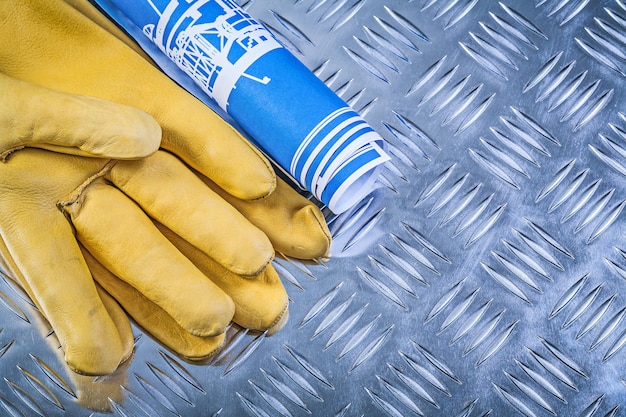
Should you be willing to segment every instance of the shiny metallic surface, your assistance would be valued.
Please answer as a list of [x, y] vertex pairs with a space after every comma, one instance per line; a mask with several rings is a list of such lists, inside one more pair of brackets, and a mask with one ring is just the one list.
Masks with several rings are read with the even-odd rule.
[[383, 171], [377, 191], [350, 212], [328, 218], [335, 240], [331, 259], [308, 264], [280, 258], [274, 261], [292, 299], [290, 321], [283, 330], [269, 338], [231, 327], [226, 347], [206, 365], [185, 363], [136, 329], [136, 351], [132, 361], [110, 378], [77, 377], [65, 367], [54, 336], [28, 299], [6, 280], [0, 281], [0, 414], [15, 416], [107, 415], [126, 416], [412, 416], [626, 416], [626, 250], [624, 222], [626, 195], [626, 2], [622, 0], [531, 0], [526, 1], [454, 0], [297, 0], [241, 2], [248, 12], [267, 25], [289, 49], [364, 117], [386, 139], [392, 160]]

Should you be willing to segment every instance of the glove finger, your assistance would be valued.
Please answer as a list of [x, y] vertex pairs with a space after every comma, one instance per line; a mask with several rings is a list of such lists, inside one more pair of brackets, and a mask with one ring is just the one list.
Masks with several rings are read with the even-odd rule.
[[285, 289], [276, 272], [271, 264], [260, 274], [253, 279], [235, 274], [221, 266], [197, 248], [161, 224], [156, 221], [156, 225], [163, 234], [170, 241], [208, 277], [227, 294], [231, 297], [235, 305], [235, 312], [233, 321], [243, 327], [256, 330], [274, 332], [280, 329], [286, 322], [288, 315], [288, 297]]
[[122, 42], [76, 10], [59, 0], [42, 0], [26, 2], [0, 2], [0, 72], [56, 90], [89, 96], [124, 104], [144, 110], [158, 121], [162, 129], [162, 147], [175, 153], [191, 166], [209, 177], [228, 192], [242, 199], [250, 200], [265, 197], [273, 191], [276, 179], [269, 162], [258, 151], [212, 110], [181, 88]]
[[209, 280], [156, 229], [144, 212], [120, 191], [102, 182], [94, 182], [86, 189], [79, 199], [64, 206], [75, 228], [78, 239], [108, 270], [128, 283], [159, 306], [187, 331], [198, 336], [214, 336], [224, 332], [233, 315], [234, 306], [230, 298]]
[[[61, 213], [56, 210], [44, 213], [22, 208], [19, 212], [15, 212], [12, 224], [0, 223], [0, 252], [11, 274], [19, 282], [35, 304], [51, 325], [65, 353], [65, 360], [70, 369], [78, 373], [88, 375], [103, 375], [112, 373], [128, 356], [128, 347], [123, 328], [117, 319], [113, 319], [98, 294], [88, 269], [82, 257], [70, 226]], [[42, 225], [47, 227], [42, 232]]]
[[294, 190], [291, 186], [281, 179], [277, 178], [277, 186], [274, 192], [264, 199], [253, 201], [246, 201], [238, 199], [220, 189], [216, 184], [203, 176], [203, 181], [224, 199], [239, 211], [252, 223], [267, 235], [276, 251], [290, 257], [301, 259], [314, 259], [323, 257], [328, 255], [331, 243], [331, 235], [323, 215], [317, 206]]
[[215, 336], [203, 337], [193, 335], [183, 328], [163, 309], [147, 298], [139, 291], [114, 275], [92, 256], [88, 251], [84, 251], [85, 258], [94, 278], [102, 288], [120, 304], [135, 321], [141, 327], [161, 343], [178, 354], [190, 360], [199, 360], [207, 358], [216, 352], [223, 345], [225, 338], [224, 332]]
[[[96, 288], [99, 296], [109, 315], [113, 321], [116, 327], [122, 343], [122, 358], [121, 362], [125, 362], [132, 354], [134, 346], [134, 338], [130, 322], [126, 314], [118, 302], [105, 291], [101, 286], [96, 284]], [[88, 252], [83, 249], [83, 253]]]
[[159, 152], [140, 161], [119, 161], [107, 175], [108, 179], [134, 200], [153, 218], [164, 224], [190, 243], [200, 249], [210, 257], [234, 273], [247, 276], [254, 276], [263, 271], [273, 258], [274, 250], [266, 235], [251, 223], [234, 208], [209, 188], [187, 167], [177, 158], [167, 152]]
[[94, 98], [58, 92], [0, 74], [0, 89], [3, 93], [0, 97], [0, 160], [4, 160], [12, 152], [27, 146], [43, 148], [76, 155], [127, 159], [144, 157], [153, 153], [158, 149], [161, 139], [161, 129], [157, 122], [148, 114], [138, 109]]

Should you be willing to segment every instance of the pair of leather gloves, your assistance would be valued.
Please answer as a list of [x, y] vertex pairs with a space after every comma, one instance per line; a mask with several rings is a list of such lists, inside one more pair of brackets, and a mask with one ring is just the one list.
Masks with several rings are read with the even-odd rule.
[[320, 210], [276, 177], [268, 161], [222, 119], [156, 69], [136, 45], [85, 0], [0, 0], [0, 252], [4, 267], [23, 288], [53, 327], [61, 344], [69, 368], [83, 375], [111, 374], [132, 353], [133, 337], [127, 314], [163, 344], [188, 359], [202, 359], [214, 353], [224, 341], [224, 331], [231, 321], [247, 328], [271, 332], [280, 328], [288, 314], [288, 296], [272, 265], [275, 250], [287, 256], [311, 260], [327, 254], [331, 238]]

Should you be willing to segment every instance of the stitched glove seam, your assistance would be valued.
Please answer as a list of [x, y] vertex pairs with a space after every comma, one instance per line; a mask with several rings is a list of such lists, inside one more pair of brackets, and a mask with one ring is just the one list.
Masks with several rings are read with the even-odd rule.
[[62, 212], [67, 215], [67, 211], [66, 207], [73, 205], [81, 201], [86, 189], [97, 180], [107, 175], [116, 164], [118, 160], [109, 160], [104, 166], [104, 167], [94, 174], [89, 177], [73, 190], [57, 202], [57, 208]]

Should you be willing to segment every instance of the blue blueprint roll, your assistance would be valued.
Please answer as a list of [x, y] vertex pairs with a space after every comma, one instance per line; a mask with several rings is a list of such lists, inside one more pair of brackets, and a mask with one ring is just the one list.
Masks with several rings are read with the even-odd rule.
[[370, 192], [381, 165], [389, 158], [382, 149], [383, 141], [363, 119], [282, 46], [263, 26], [255, 21], [231, 0], [94, 0], [98, 5], [125, 29], [162, 68], [168, 74], [200, 99], [215, 108], [214, 103], [237, 123], [268, 156], [295, 180], [336, 213], [345, 211]]

